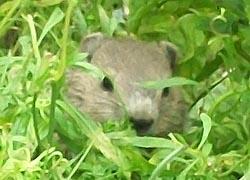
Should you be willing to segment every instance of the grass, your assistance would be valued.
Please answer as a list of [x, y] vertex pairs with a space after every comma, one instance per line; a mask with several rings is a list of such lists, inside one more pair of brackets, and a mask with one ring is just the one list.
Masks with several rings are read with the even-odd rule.
[[[249, 22], [250, 14], [250, 4], [247, 0], [237, 1], [207, 1], [198, 2], [191, 0], [181, 1], [177, 0], [161, 1], [148, 0], [132, 1], [125, 0], [99, 1], [79, 0], [67, 1], [27, 0], [21, 1], [9, 0], [0, 2], [0, 179], [158, 179], [248, 179], [250, 171], [249, 156], [250, 120], [250, 99], [249, 80], [250, 58], [250, 32]], [[88, 66], [81, 61], [87, 54], [78, 52], [80, 40], [88, 33], [100, 31], [109, 36], [135, 36], [146, 41], [156, 40], [160, 41], [167, 40], [173, 42], [179, 48], [180, 57], [175, 78], [158, 82], [146, 82], [143, 86], [156, 89], [175, 85], [182, 85], [186, 102], [190, 107], [188, 125], [185, 131], [181, 134], [170, 134], [164, 138], [136, 136], [129, 123], [125, 121], [119, 124], [108, 122], [101, 126], [93, 121], [86, 115], [80, 113], [66, 101], [63, 95], [64, 73], [71, 66], [81, 66], [100, 77], [100, 72], [94, 67]]]

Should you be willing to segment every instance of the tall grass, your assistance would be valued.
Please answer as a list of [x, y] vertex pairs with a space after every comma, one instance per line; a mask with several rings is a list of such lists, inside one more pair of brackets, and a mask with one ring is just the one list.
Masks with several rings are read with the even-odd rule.
[[[142, 0], [138, 1], [126, 0], [101, 0], [97, 1], [81, 0], [56, 1], [40, 0], [10, 0], [0, 2], [0, 139], [0, 179], [158, 179], [250, 179], [249, 149], [250, 127], [250, 92], [249, 87], [250, 51], [250, 29], [249, 25], [250, 11], [250, 4], [247, 0], [233, 1], [211, 1], [207, 0], [201, 2], [190, 0], [181, 1], [177, 0]], [[109, 36], [135, 36], [146, 41], [153, 41], [168, 40], [176, 44], [180, 52], [176, 76], [181, 76], [168, 81], [144, 84], [153, 88], [160, 88], [175, 85], [183, 85], [185, 99], [190, 106], [188, 126], [183, 134], [170, 134], [164, 138], [150, 137], [137, 137], [134, 131], [126, 121], [118, 125], [112, 121], [101, 125], [90, 120], [88, 116], [78, 112], [63, 96], [64, 78], [65, 71], [71, 66], [80, 64], [87, 55], [78, 51], [81, 38], [90, 33], [100, 31]]]

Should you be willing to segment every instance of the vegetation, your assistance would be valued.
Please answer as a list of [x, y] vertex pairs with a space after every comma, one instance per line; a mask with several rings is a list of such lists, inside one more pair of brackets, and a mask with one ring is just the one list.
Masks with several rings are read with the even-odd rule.
[[[6, 0], [0, 2], [0, 179], [152, 179], [250, 179], [250, 86], [249, 78], [250, 60], [250, 0], [206, 0], [202, 1], [188, 0], [92, 0], [53, 0]], [[126, 36], [131, 35], [147, 41], [166, 40], [173, 42], [179, 48], [180, 56], [176, 75], [193, 80], [191, 84], [183, 86], [185, 93], [185, 98], [190, 107], [190, 122], [184, 134], [169, 134], [166, 138], [146, 137], [137, 137], [127, 121], [119, 125], [109, 122], [101, 126], [92, 121], [86, 116], [80, 113], [66, 101], [62, 94], [63, 76], [69, 66], [83, 62], [87, 54], [78, 52], [79, 42], [83, 36], [100, 31], [109, 36]], [[173, 84], [185, 84], [186, 79], [177, 78]]]

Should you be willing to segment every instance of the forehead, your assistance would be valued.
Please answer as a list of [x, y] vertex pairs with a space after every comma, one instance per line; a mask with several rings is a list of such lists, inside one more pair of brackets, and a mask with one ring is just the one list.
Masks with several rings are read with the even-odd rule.
[[141, 42], [130, 40], [106, 40], [96, 51], [93, 55], [91, 62], [100, 68], [106, 73], [112, 77], [120, 79], [124, 78], [133, 80], [134, 81], [138, 81], [157, 80], [168, 77], [171, 73], [169, 60], [166, 58], [164, 50], [155, 43], [149, 43]]

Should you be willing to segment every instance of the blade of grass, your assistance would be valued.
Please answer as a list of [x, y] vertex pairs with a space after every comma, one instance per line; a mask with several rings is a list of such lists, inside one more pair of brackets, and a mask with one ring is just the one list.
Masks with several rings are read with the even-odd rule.
[[[30, 14], [28, 15], [26, 16], [28, 17], [23, 16], [23, 17], [28, 23], [30, 30], [32, 41], [33, 52], [36, 59], [36, 70], [35, 72], [39, 72], [39, 70], [41, 66], [41, 57], [38, 46], [37, 37], [35, 26], [33, 19], [33, 18]], [[38, 76], [39, 73], [37, 73]]]
[[151, 175], [149, 179], [149, 180], [153, 180], [157, 179], [157, 178], [164, 169], [167, 163], [168, 163], [175, 157], [180, 153], [186, 149], [186, 146], [182, 146], [178, 148], [163, 159], [154, 170]]
[[51, 97], [50, 112], [49, 116], [50, 114], [49, 120], [50, 118], [49, 124], [48, 141], [51, 145], [52, 141], [52, 139], [55, 126], [55, 112], [56, 100], [59, 94], [59, 90], [58, 86], [56, 82], [52, 82], [51, 86], [52, 92]]
[[55, 5], [59, 4], [64, 0], [52, 0], [54, 1], [48, 0], [39, 0], [41, 1], [36, 1], [34, 2], [37, 6], [46, 7]]
[[93, 142], [91, 142], [89, 146], [87, 148], [82, 156], [73, 169], [70, 174], [66, 179], [66, 180], [70, 180], [77, 170], [83, 161], [84, 160], [91, 149], [93, 145]]
[[65, 68], [66, 64], [67, 53], [67, 49], [68, 33], [70, 24], [71, 14], [77, 2], [76, 0], [68, 0], [68, 2], [69, 6], [68, 6], [65, 18], [63, 33], [62, 44], [62, 50], [60, 56], [60, 61], [57, 73], [54, 78], [54, 80], [51, 85], [52, 87], [52, 99], [50, 113], [50, 125], [49, 129], [48, 138], [49, 142], [51, 142], [53, 133], [54, 131], [55, 121], [54, 116], [55, 118], [55, 103], [58, 96], [58, 92], [60, 88], [60, 81], [64, 73]]
[[68, 7], [66, 12], [64, 26], [63, 30], [62, 45], [60, 57], [60, 61], [57, 73], [54, 78], [56, 82], [58, 80], [63, 76], [66, 64], [67, 52], [67, 45], [69, 33], [70, 22], [72, 13], [77, 3], [77, 0], [68, 0]]
[[22, 0], [18, 0], [16, 1], [17, 0], [13, 1], [13, 5], [12, 7], [4, 17], [0, 23], [0, 37], [3, 35], [7, 28], [6, 29], [6, 24], [8, 24], [8, 22], [11, 18], [14, 13], [19, 6], [20, 8], [20, 2], [21, 4]]
[[177, 180], [183, 180], [188, 179], [186, 177], [188, 172], [192, 169], [192, 167], [200, 160], [198, 159], [195, 160], [184, 169], [177, 178]]
[[232, 165], [230, 169], [218, 175], [220, 177], [222, 177], [230, 175], [233, 171], [234, 170], [238, 168], [240, 164], [241, 164], [245, 161], [249, 162], [249, 158], [250, 156], [248, 155], [245, 156], [234, 164], [235, 165]]
[[35, 134], [37, 141], [38, 144], [37, 149], [37, 153], [40, 153], [40, 149], [41, 145], [38, 129], [38, 125], [36, 113], [36, 106], [37, 94], [35, 93], [33, 97], [32, 110], [33, 119], [34, 123]]
[[126, 173], [126, 169], [128, 169], [129, 165], [126, 157], [124, 156], [119, 148], [113, 145], [109, 137], [105, 134], [102, 131], [93, 121], [85, 117], [74, 108], [71, 104], [58, 100], [57, 103], [58, 106], [71, 117], [75, 124], [79, 125], [78, 126], [88, 138], [92, 141], [93, 141], [95, 147], [100, 150], [103, 155], [110, 160], [123, 169], [126, 176], [128, 176]]
[[[41, 57], [38, 46], [37, 40], [37, 36], [35, 26], [35, 24], [33, 20], [33, 18], [30, 14], [26, 16], [28, 17], [23, 16], [23, 17], [28, 23], [31, 35], [32, 43], [33, 52], [36, 59], [36, 65], [35, 69], [36, 75], [35, 73], [33, 82], [35, 82], [37, 78], [39, 75], [41, 64], [42, 62]], [[40, 90], [35, 88], [34, 91], [33, 114], [34, 122], [35, 132], [38, 143], [38, 151], [40, 151], [41, 142], [40, 141], [38, 129], [38, 123], [36, 119], [35, 103], [37, 98], [37, 91], [39, 91]]]

